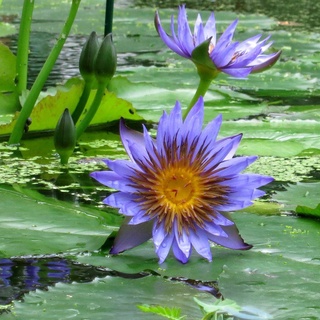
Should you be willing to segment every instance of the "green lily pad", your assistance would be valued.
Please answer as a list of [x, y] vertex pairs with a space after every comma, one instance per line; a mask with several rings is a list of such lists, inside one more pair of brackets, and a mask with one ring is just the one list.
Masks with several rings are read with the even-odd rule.
[[[1, 237], [0, 252], [2, 256], [9, 257], [15, 255], [43, 254], [65, 252], [77, 252], [87, 250], [94, 250], [100, 247], [108, 234], [112, 232], [114, 225], [108, 225], [104, 223], [100, 213], [96, 210], [86, 208], [76, 207], [70, 204], [48, 199], [44, 196], [39, 195], [37, 192], [29, 192], [28, 197], [22, 194], [9, 189], [0, 187], [1, 205], [0, 230]], [[112, 223], [112, 214], [109, 222]]]
[[313, 208], [319, 204], [320, 194], [320, 182], [315, 182], [305, 183], [299, 182], [296, 184], [290, 184], [287, 188], [286, 186], [286, 191], [277, 192], [271, 197], [275, 200], [284, 205], [284, 209], [292, 211], [296, 209], [297, 206], [301, 206]]
[[[16, 58], [7, 46], [6, 46], [0, 42], [0, 63], [1, 67], [0, 74], [0, 116], [3, 117], [16, 111], [20, 106], [17, 94], [15, 92], [15, 86], [14, 81], [16, 74]], [[0, 123], [5, 120], [1, 117]]]
[[7, 46], [2, 43], [0, 43], [0, 62], [1, 66], [0, 77], [0, 92], [9, 92], [15, 90], [14, 79], [16, 75], [16, 58]]
[[[153, 244], [149, 242], [117, 256], [109, 257], [94, 255], [77, 257], [80, 262], [104, 266], [124, 272], [139, 272], [146, 269], [154, 270], [163, 276], [172, 277], [182, 277], [188, 279], [198, 279], [204, 281], [218, 280], [218, 287], [225, 298], [234, 300], [239, 306], [250, 306], [272, 314], [274, 318], [282, 320], [301, 318], [305, 315], [316, 317], [318, 311], [317, 302], [320, 297], [318, 288], [320, 283], [316, 275], [318, 271], [320, 258], [320, 249], [318, 245], [320, 239], [319, 222], [301, 218], [283, 216], [258, 216], [242, 212], [233, 215], [241, 234], [246, 241], [254, 245], [253, 249], [249, 251], [234, 251], [218, 247], [212, 247], [213, 260], [211, 264], [194, 253], [187, 265], [182, 265], [171, 256], [161, 265], [157, 265], [157, 258], [154, 252]], [[172, 306], [170, 302], [162, 302], [162, 294], [156, 299], [151, 303], [168, 307]], [[131, 319], [139, 319], [140, 314], [136, 314], [133, 309]], [[207, 295], [206, 301], [212, 304], [212, 298]], [[178, 302], [173, 305], [177, 307], [184, 306]], [[290, 292], [290, 299], [288, 299], [286, 292]], [[197, 319], [201, 317], [194, 318], [192, 313], [191, 319]], [[118, 315], [122, 315], [120, 309]], [[148, 300], [143, 303], [150, 303]], [[183, 311], [182, 314], [189, 314]]]
[[300, 206], [300, 205], [296, 207], [296, 211], [298, 215], [315, 218], [320, 218], [320, 204], [318, 204], [315, 208], [311, 208], [306, 206]]
[[[55, 127], [61, 115], [66, 107], [68, 107], [71, 113], [75, 108], [83, 89], [83, 81], [74, 77], [68, 81], [64, 86], [60, 86], [53, 90], [49, 90], [46, 94], [40, 97], [30, 116], [32, 123], [29, 128], [29, 132], [52, 131]], [[118, 120], [122, 117], [126, 119], [135, 120], [143, 120], [136, 112], [131, 103], [119, 98], [113, 93], [107, 90], [102, 100], [99, 108], [90, 125], [99, 125], [109, 123]], [[10, 123], [0, 125], [0, 135], [9, 135], [14, 127], [18, 114], [18, 112]], [[87, 107], [90, 106], [95, 94], [95, 90], [92, 90], [87, 103]]]
[[133, 319], [150, 320], [151, 316], [137, 309], [137, 305], [144, 303], [160, 303], [173, 306], [178, 305], [183, 309], [183, 312], [189, 314], [191, 319], [195, 319], [200, 318], [201, 313], [198, 307], [193, 301], [193, 296], [196, 295], [200, 298], [204, 298], [204, 294], [199, 293], [194, 289], [181, 284], [171, 283], [160, 278], [156, 277], [149, 277], [141, 279], [131, 280], [112, 277], [107, 277], [104, 279], [97, 279], [90, 283], [76, 284], [58, 284], [54, 287], [49, 288], [48, 292], [42, 291], [32, 292], [24, 297], [24, 302], [15, 302], [11, 314], [5, 314], [0, 316], [4, 319], [22, 319], [29, 320], [38, 318], [56, 320], [72, 318], [97, 319], [97, 320], [108, 319]]
[[[146, 304], [180, 308], [189, 319], [200, 319], [201, 315], [197, 306], [193, 301], [194, 296], [207, 303], [213, 303], [209, 294], [201, 293], [182, 283], [170, 281], [171, 277], [178, 277], [208, 281], [218, 280], [218, 287], [225, 298], [233, 300], [241, 307], [246, 306], [259, 309], [270, 314], [277, 319], [282, 320], [302, 318], [306, 315], [316, 318], [318, 313], [319, 287], [318, 271], [320, 258], [319, 239], [319, 223], [306, 219], [282, 216], [258, 216], [242, 212], [233, 215], [241, 233], [246, 241], [253, 244], [254, 248], [249, 251], [234, 251], [218, 247], [212, 247], [214, 261], [210, 263], [194, 254], [188, 264], [182, 265], [170, 256], [163, 265], [158, 265], [152, 242], [150, 242], [117, 256], [109, 257], [102, 253], [97, 253], [78, 255], [77, 260], [82, 263], [109, 268], [123, 272], [134, 273], [150, 268], [163, 276], [154, 276], [135, 280], [109, 277], [84, 284], [59, 284], [45, 292], [41, 291], [31, 292], [25, 296], [24, 302], [15, 302], [12, 314], [3, 315], [5, 319], [10, 319], [15, 315], [24, 319], [34, 319], [36, 313], [46, 319], [63, 319], [70, 315], [86, 318], [95, 313], [95, 319], [105, 319], [106, 314], [112, 317], [124, 318], [126, 314], [130, 314], [130, 319], [150, 319], [150, 315], [144, 314], [137, 309], [136, 305]], [[20, 231], [17, 238], [24, 238]], [[128, 301], [120, 307], [122, 301]], [[290, 299], [286, 296], [290, 291]]]
[[320, 142], [318, 132], [320, 132], [320, 122], [313, 121], [293, 120], [282, 120], [272, 119], [265, 121], [253, 119], [255, 120], [244, 120], [223, 122], [221, 134], [225, 135], [236, 134], [241, 132], [245, 135], [238, 150], [239, 154], [246, 154], [244, 155], [256, 154], [266, 156], [291, 157], [303, 153], [303, 151], [311, 148], [320, 149]]
[[11, 35], [16, 33], [17, 31], [16, 27], [12, 24], [5, 22], [0, 22], [0, 37], [3, 37]]

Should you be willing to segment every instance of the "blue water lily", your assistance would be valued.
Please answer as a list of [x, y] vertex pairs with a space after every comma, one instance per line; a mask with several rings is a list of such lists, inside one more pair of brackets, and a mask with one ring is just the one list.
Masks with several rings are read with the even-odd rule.
[[185, 5], [181, 5], [179, 8], [176, 33], [174, 17], [171, 18], [171, 35], [167, 34], [162, 26], [158, 12], [156, 12], [155, 19], [155, 25], [158, 33], [165, 44], [172, 50], [181, 56], [192, 60], [197, 66], [199, 75], [215, 78], [220, 71], [235, 77], [247, 77], [250, 73], [262, 71], [271, 66], [280, 58], [281, 51], [268, 54], [263, 54], [273, 43], [268, 41], [270, 37], [261, 40], [261, 35], [254, 36], [241, 42], [236, 42], [232, 41], [238, 20], [233, 21], [224, 32], [219, 39], [217, 39], [216, 24], [213, 11], [204, 25], [199, 13], [192, 34], [188, 21]]
[[105, 204], [118, 208], [120, 213], [126, 216], [112, 247], [111, 253], [116, 254], [136, 246], [152, 238], [160, 264], [165, 260], [171, 249], [175, 257], [184, 264], [188, 261], [193, 248], [202, 256], [210, 261], [212, 260], [210, 241], [228, 248], [239, 250], [249, 250], [252, 246], [244, 242], [228, 212], [245, 208], [251, 205], [253, 200], [266, 193], [258, 188], [272, 181], [271, 177], [248, 173], [240, 174], [258, 157], [233, 157], [243, 135], [240, 134], [217, 140], [222, 118], [218, 116], [203, 128], [204, 101], [200, 97], [184, 121], [182, 117], [180, 104], [178, 101], [170, 114], [164, 112], [159, 122], [156, 139], [151, 138], [144, 126], [142, 133], [127, 128], [122, 120], [120, 124], [120, 133], [123, 144], [130, 160], [104, 160], [110, 170], [90, 173], [92, 178], [109, 187], [119, 190], [103, 200]]

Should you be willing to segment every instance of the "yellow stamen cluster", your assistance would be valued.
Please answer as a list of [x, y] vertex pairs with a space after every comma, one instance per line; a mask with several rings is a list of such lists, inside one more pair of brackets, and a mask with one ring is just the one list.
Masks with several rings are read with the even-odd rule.
[[197, 226], [202, 227], [206, 221], [209, 222], [215, 214], [214, 207], [226, 203], [226, 196], [228, 192], [228, 188], [220, 184], [224, 179], [214, 174], [215, 168], [210, 167], [211, 159], [208, 159], [208, 153], [204, 145], [195, 153], [196, 141], [188, 147], [187, 142], [180, 143], [179, 147], [175, 139], [171, 145], [164, 144], [164, 154], [160, 155], [154, 147], [155, 160], [150, 155], [147, 162], [140, 162], [139, 165], [141, 169], [132, 180], [138, 192], [139, 198], [137, 202], [146, 215], [157, 219], [159, 223], [164, 223], [166, 232], [170, 232], [174, 223], [177, 223], [179, 234], [184, 230], [194, 229]]

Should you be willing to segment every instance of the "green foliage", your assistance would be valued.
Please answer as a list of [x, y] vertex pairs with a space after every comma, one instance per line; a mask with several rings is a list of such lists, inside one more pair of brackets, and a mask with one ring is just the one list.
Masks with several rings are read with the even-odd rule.
[[15, 91], [14, 81], [16, 73], [15, 66], [16, 62], [16, 58], [9, 49], [9, 48], [0, 42], [0, 63], [1, 67], [0, 76], [0, 116], [2, 115], [11, 114], [18, 110], [19, 110], [20, 106], [18, 96]]
[[[32, 124], [30, 127], [30, 132], [54, 130], [60, 116], [63, 112], [66, 106], [69, 106], [70, 113], [74, 110], [83, 89], [83, 81], [79, 79], [75, 78], [69, 80], [65, 85], [52, 88], [45, 93], [38, 99], [37, 103], [30, 116], [32, 120]], [[143, 119], [136, 113], [136, 111], [129, 102], [119, 98], [113, 93], [106, 90], [103, 98], [101, 102], [100, 107], [93, 120], [91, 125], [96, 125], [111, 122], [117, 120], [121, 117], [133, 120], [139, 120]], [[9, 123], [0, 124], [0, 135], [7, 135], [11, 132], [16, 120], [16, 115]], [[87, 107], [92, 104], [96, 90], [92, 90], [87, 103]]]
[[[2, 257], [31, 254], [72, 253], [76, 261], [127, 272], [140, 272], [148, 268], [162, 275], [133, 280], [110, 277], [83, 284], [58, 284], [47, 291], [38, 291], [27, 294], [23, 302], [15, 301], [12, 312], [0, 315], [4, 319], [64, 319], [75, 317], [105, 319], [150, 319], [152, 308], [163, 309], [164, 314], [179, 310], [190, 319], [197, 319], [200, 312], [191, 298], [195, 296], [211, 318], [210, 312], [226, 311], [217, 318], [261, 315], [259, 319], [264, 319], [264, 312], [242, 307], [242, 313], [235, 315], [238, 307], [250, 304], [273, 315], [276, 320], [318, 318], [320, 294], [318, 277], [320, 256], [319, 245], [319, 221], [297, 217], [291, 213], [312, 214], [315, 218], [319, 213], [319, 184], [318, 180], [320, 147], [319, 142], [320, 121], [319, 104], [319, 32], [307, 32], [302, 28], [284, 29], [277, 25], [278, 21], [259, 14], [240, 14], [239, 28], [234, 37], [239, 41], [258, 33], [272, 33], [274, 50], [283, 49], [282, 60], [264, 74], [251, 75], [245, 80], [233, 79], [223, 74], [211, 86], [206, 96], [205, 122], [209, 121], [220, 112], [224, 119], [221, 136], [244, 133], [238, 154], [256, 154], [263, 156], [249, 169], [257, 173], [274, 175], [279, 188], [271, 197], [271, 202], [259, 202], [247, 210], [232, 214], [244, 239], [255, 247], [247, 252], [231, 251], [216, 246], [212, 247], [214, 262], [209, 263], [194, 255], [188, 265], [183, 266], [170, 257], [163, 266], [158, 265], [151, 242], [120, 255], [112, 257], [98, 250], [107, 236], [116, 230], [121, 221], [118, 215], [101, 205], [100, 201], [110, 190], [94, 185], [88, 177], [88, 172], [105, 168], [98, 159], [106, 157], [121, 158], [124, 154], [118, 136], [104, 131], [87, 133], [81, 140], [68, 172], [62, 172], [53, 155], [53, 142], [49, 138], [25, 140], [19, 151], [0, 144], [1, 182], [0, 252]], [[133, 53], [124, 60], [125, 65], [117, 72], [121, 75], [111, 81], [105, 100], [93, 123], [99, 125], [116, 121], [122, 116], [128, 119], [157, 121], [164, 110], [170, 110], [177, 99], [186, 107], [192, 97], [198, 80], [195, 66], [165, 49], [155, 32], [152, 20], [154, 8], [130, 9], [116, 8], [114, 38], [119, 53]], [[83, 89], [83, 81], [73, 78], [64, 85], [50, 90], [39, 98], [32, 116], [31, 133], [52, 130], [65, 107], [74, 109]], [[14, 55], [1, 45], [0, 102], [0, 133], [3, 137], [11, 132], [14, 113], [21, 106], [16, 94], [6, 94], [14, 90]], [[69, 7], [69, 1], [52, 1], [49, 11], [47, 1], [36, 3], [34, 31], [56, 32], [63, 25], [60, 17]], [[87, 34], [89, 30], [103, 31], [104, 6], [104, 2], [94, 3], [90, 0], [83, 0], [73, 31], [77, 34]], [[216, 279], [223, 295], [233, 308], [231, 313], [221, 301], [212, 302], [212, 297], [185, 284], [168, 280], [172, 277], [212, 281]], [[216, 12], [219, 33], [238, 15], [231, 12]], [[14, 14], [21, 9], [21, 0], [4, 1], [1, 13]], [[78, 205], [54, 199], [58, 191], [72, 198]], [[176, 10], [162, 10], [166, 29], [170, 22], [170, 17]], [[134, 307], [146, 303], [150, 312], [144, 313]], [[195, 19], [197, 10], [187, 10], [191, 19]], [[40, 189], [53, 198], [43, 196], [34, 189]], [[210, 14], [206, 10], [203, 20]], [[93, 100], [94, 91], [89, 99]]]
[[[10, 188], [0, 188], [0, 196], [2, 200], [2, 213], [0, 219], [0, 232], [2, 240], [0, 246], [1, 256], [9, 257], [15, 255], [42, 254], [52, 252], [60, 252], [89, 250], [93, 250], [101, 246], [104, 241], [107, 234], [111, 232], [112, 228], [106, 224], [102, 224], [102, 218], [97, 210], [86, 208], [78, 208], [70, 204], [46, 198], [35, 191], [26, 190], [27, 196], [15, 191]], [[109, 222], [110, 225], [113, 221], [111, 215]]]
[[[272, 319], [272, 316], [262, 311], [255, 308], [249, 307], [242, 307], [238, 305], [235, 301], [228, 299], [220, 300], [222, 299], [217, 299], [212, 303], [206, 303], [194, 297], [194, 300], [200, 308], [203, 314], [202, 320], [231, 320], [235, 319], [254, 320]], [[178, 320], [185, 319], [187, 316], [181, 316], [181, 312], [180, 308], [176, 308], [174, 307], [170, 308], [157, 305], [138, 305], [137, 307], [142, 311], [146, 313], [152, 313], [163, 317], [169, 319], [174, 320]]]
[[284, 206], [284, 210], [290, 211], [294, 211], [297, 206], [302, 206], [313, 207], [318, 205], [320, 197], [320, 182], [308, 182], [306, 183], [300, 182], [296, 184], [290, 184], [287, 186], [285, 191], [278, 191], [271, 197], [275, 200], [279, 202]]
[[146, 313], [152, 313], [163, 317], [168, 319], [175, 320], [181, 320], [186, 318], [186, 316], [181, 316], [181, 312], [180, 308], [178, 308], [172, 307], [172, 308], [154, 305], [149, 305], [143, 304], [145, 305], [138, 305], [137, 307], [142, 311]]
[[296, 213], [302, 216], [304, 216], [314, 218], [320, 218], [320, 202], [315, 208], [311, 208], [306, 206], [300, 206], [300, 205], [296, 207]]

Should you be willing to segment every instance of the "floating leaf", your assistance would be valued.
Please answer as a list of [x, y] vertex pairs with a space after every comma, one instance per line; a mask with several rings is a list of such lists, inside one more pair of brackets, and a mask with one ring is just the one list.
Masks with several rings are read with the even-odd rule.
[[296, 207], [296, 213], [299, 215], [314, 218], [320, 218], [320, 204], [318, 204], [315, 208], [311, 208], [306, 206], [300, 206], [300, 205]]
[[[83, 83], [80, 79], [72, 78], [63, 86], [57, 87], [52, 96], [52, 90], [37, 103], [31, 114], [32, 123], [29, 128], [29, 132], [50, 131], [54, 129], [59, 118], [67, 106], [71, 113], [75, 109], [83, 88]], [[91, 125], [99, 125], [109, 123], [118, 120], [122, 117], [126, 119], [135, 120], [143, 120], [136, 112], [131, 103], [123, 99], [118, 98], [115, 94], [106, 90], [105, 94], [101, 102], [99, 109], [91, 123]], [[17, 113], [12, 122], [0, 125], [0, 135], [9, 135], [16, 121]], [[94, 98], [95, 90], [93, 90], [90, 95], [87, 104], [88, 107]]]
[[0, 63], [1, 67], [0, 74], [0, 90], [1, 92], [6, 91], [13, 91], [15, 88], [14, 81], [16, 74], [16, 58], [7, 46], [0, 42]]
[[291, 211], [295, 210], [297, 206], [302, 206], [311, 207], [319, 205], [320, 193], [320, 182], [314, 182], [304, 183], [300, 182], [296, 184], [291, 184], [286, 187], [286, 191], [277, 192], [271, 197], [283, 205], [285, 210], [291, 210]]
[[1, 205], [0, 228], [0, 251], [3, 256], [9, 257], [13, 255], [44, 254], [70, 251], [74, 251], [94, 250], [100, 247], [108, 234], [112, 232], [112, 226], [107, 226], [105, 221], [97, 210], [72, 206], [71, 204], [58, 201], [51, 200], [33, 191], [35, 198], [31, 198], [32, 192], [28, 192], [28, 197], [9, 189], [0, 188]]

